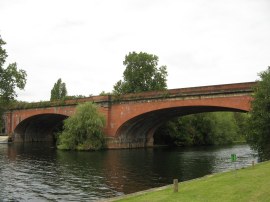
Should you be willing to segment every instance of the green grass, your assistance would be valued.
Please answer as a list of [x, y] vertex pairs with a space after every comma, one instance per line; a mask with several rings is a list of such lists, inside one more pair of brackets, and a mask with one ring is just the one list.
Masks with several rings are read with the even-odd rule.
[[254, 168], [250, 167], [243, 169], [237, 170], [236, 175], [234, 171], [217, 174], [190, 181], [183, 182], [179, 184], [179, 192], [173, 193], [172, 186], [163, 190], [158, 191], [154, 191], [133, 196], [132, 195], [116, 201], [126, 202], [139, 201], [166, 201], [189, 201], [187, 202], [196, 201], [201, 201], [205, 202], [212, 201], [219, 202], [226, 201], [270, 201], [270, 162], [265, 162], [260, 164], [256, 164]]

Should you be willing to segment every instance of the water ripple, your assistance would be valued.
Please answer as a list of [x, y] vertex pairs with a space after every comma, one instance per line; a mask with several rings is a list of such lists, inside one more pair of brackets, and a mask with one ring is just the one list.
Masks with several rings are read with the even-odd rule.
[[169, 150], [171, 149], [150, 149], [118, 150], [95, 152], [68, 152], [58, 151], [49, 146], [37, 144], [29, 144], [17, 145], [0, 145], [0, 201], [92, 201], [103, 198], [113, 197], [146, 189], [165, 185], [171, 182], [174, 177], [183, 180], [191, 179], [215, 172], [220, 172], [235, 168], [230, 159], [231, 153], [236, 153], [238, 157], [237, 166], [239, 168], [250, 165], [253, 160], [258, 160], [254, 156], [255, 153], [246, 145], [241, 145], [230, 147], [208, 147], [192, 148]]

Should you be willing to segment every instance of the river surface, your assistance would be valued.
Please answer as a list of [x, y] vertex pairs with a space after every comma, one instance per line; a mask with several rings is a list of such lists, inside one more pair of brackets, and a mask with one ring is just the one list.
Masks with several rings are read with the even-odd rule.
[[245, 167], [251, 165], [252, 161], [257, 161], [256, 153], [250, 149], [249, 145], [240, 145], [221, 147], [204, 147], [182, 148], [171, 149], [169, 148], [160, 148], [121, 150], [110, 150], [94, 152], [57, 151], [53, 145], [41, 143], [30, 143], [26, 144], [0, 144], [0, 201], [90, 201], [117, 196], [164, 185], [171, 184], [174, 178], [178, 178], [181, 181], [189, 180], [195, 178], [201, 177], [208, 174], [235, 169], [230, 160], [231, 153], [236, 153], [238, 158], [236, 164], [237, 168]]

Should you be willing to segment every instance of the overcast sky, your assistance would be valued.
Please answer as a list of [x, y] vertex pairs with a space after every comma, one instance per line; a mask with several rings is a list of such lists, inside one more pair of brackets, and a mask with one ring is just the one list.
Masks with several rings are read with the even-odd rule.
[[126, 0], [0, 0], [0, 34], [7, 44], [5, 48], [9, 55], [7, 63], [18, 62], [18, 67], [27, 71], [27, 84], [24, 91], [18, 91], [18, 99], [26, 101], [50, 100], [50, 91], [59, 77], [67, 84], [68, 95], [97, 95], [102, 91], [111, 92], [115, 83], [122, 78], [124, 69], [123, 62], [125, 55], [133, 51], [150, 53], [159, 56], [159, 66], [166, 65], [168, 72], [168, 89], [176, 88], [255, 81], [259, 72], [266, 70], [270, 63], [270, 0], [264, 0]]

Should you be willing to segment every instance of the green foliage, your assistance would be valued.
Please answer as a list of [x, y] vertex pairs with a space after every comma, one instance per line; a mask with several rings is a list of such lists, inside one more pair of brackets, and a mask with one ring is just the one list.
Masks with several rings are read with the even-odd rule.
[[155, 55], [149, 54], [142, 52], [139, 53], [133, 52], [125, 56], [123, 63], [126, 67], [126, 68], [123, 74], [123, 81], [119, 80], [114, 86], [113, 94], [120, 94], [135, 93], [147, 91], [158, 90], [163, 90], [167, 88], [166, 80], [167, 74], [166, 66], [157, 67], [159, 58]]
[[25, 71], [17, 68], [17, 64], [15, 63], [9, 64], [6, 69], [3, 66], [6, 60], [7, 56], [6, 50], [1, 47], [6, 44], [5, 43], [0, 36], [0, 102], [1, 106], [5, 105], [16, 98], [17, 97], [16, 90], [16, 88], [23, 89], [24, 89], [26, 82], [26, 77], [27, 75]]
[[98, 95], [103, 96], [112, 95], [110, 94], [112, 93], [103, 91]]
[[66, 84], [63, 82], [62, 81], [60, 77], [54, 85], [51, 91], [51, 96], [50, 100], [52, 101], [57, 100], [65, 99], [66, 95], [67, 97], [67, 93]]
[[51, 107], [62, 106], [75, 105], [79, 103], [81, 98], [86, 98], [85, 96], [81, 95], [76, 95], [74, 96], [66, 96], [65, 99], [58, 100], [52, 101], [45, 101], [33, 102], [15, 101], [10, 102], [8, 109], [13, 110], [23, 109], [42, 108]]
[[79, 104], [76, 108], [76, 113], [64, 121], [64, 130], [59, 134], [58, 145], [58, 149], [71, 150], [96, 150], [101, 149], [104, 145], [104, 135], [103, 130], [105, 126], [105, 119], [103, 115], [99, 113], [97, 105], [93, 103], [88, 102], [83, 104]]
[[4, 66], [5, 62], [8, 55], [7, 55], [6, 51], [2, 46], [6, 44], [2, 39], [0, 34], [0, 128], [1, 130], [3, 124], [2, 121], [2, 115], [5, 110], [13, 100], [17, 97], [16, 90], [17, 88], [22, 90], [25, 86], [26, 82], [26, 77], [27, 75], [25, 71], [17, 68], [17, 64], [13, 63], [9, 64], [5, 69]]
[[270, 67], [265, 71], [261, 72], [259, 75], [261, 79], [257, 84], [255, 88], [254, 87], [254, 92], [253, 96], [254, 100], [252, 101], [251, 106], [250, 117], [248, 127], [248, 141], [254, 149], [258, 150], [262, 158], [270, 158]]
[[[244, 141], [241, 129], [243, 126], [246, 115], [237, 113], [237, 114], [229, 112], [214, 112], [212, 113], [205, 113], [190, 115], [174, 119], [175, 120], [170, 121], [164, 125], [156, 132], [155, 137], [155, 143], [160, 144], [165, 143], [165, 144], [182, 146], [201, 145], [215, 145], [230, 144], [236, 141]], [[237, 123], [235, 116], [239, 119]]]
[[213, 122], [211, 126], [212, 129], [211, 134], [209, 138], [211, 143], [215, 145], [228, 144], [230, 144], [237, 140], [238, 136], [237, 131], [238, 131], [238, 127], [234, 118], [234, 114], [229, 112], [218, 112], [216, 113], [210, 113], [210, 119], [214, 121]]
[[249, 114], [247, 113], [233, 113], [234, 117], [237, 127], [237, 140], [241, 142], [246, 142], [247, 140], [247, 132], [248, 134], [247, 130], [248, 126]]

